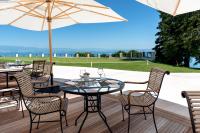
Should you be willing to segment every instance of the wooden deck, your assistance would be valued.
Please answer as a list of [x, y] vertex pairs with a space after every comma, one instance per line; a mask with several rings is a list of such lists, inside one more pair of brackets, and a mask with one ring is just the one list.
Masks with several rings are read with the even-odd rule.
[[[156, 111], [156, 121], [159, 133], [192, 133], [192, 132], [189, 120], [164, 110], [157, 108]], [[0, 133], [27, 133], [29, 130], [29, 116], [27, 111], [25, 114], [25, 118], [22, 118], [21, 112], [15, 109], [11, 108], [6, 110], [0, 110]], [[109, 124], [113, 132], [114, 133], [127, 133], [127, 114], [126, 116], [126, 120], [122, 122], [121, 107], [120, 103], [113, 99], [105, 96], [102, 99], [102, 110], [107, 117], [108, 124]], [[81, 96], [76, 98], [70, 99], [68, 114], [68, 120], [69, 126], [65, 126], [65, 122], [63, 118], [63, 126], [64, 132], [69, 133], [77, 133], [82, 119], [80, 119], [77, 126], [74, 125], [75, 119], [83, 109], [83, 102]], [[138, 116], [131, 116], [131, 126], [130, 133], [154, 133], [155, 131], [153, 123], [152, 116], [148, 114], [147, 120], [144, 120], [143, 114]], [[89, 114], [87, 119], [82, 129], [81, 133], [107, 133], [108, 131], [106, 127], [99, 116], [95, 113], [93, 114]], [[39, 129], [36, 129], [36, 124], [33, 125], [33, 133], [53, 133], [60, 132], [60, 126], [58, 122], [53, 123], [46, 123], [40, 124]], [[58, 118], [58, 114], [52, 114], [42, 117], [42, 119], [53, 119]]]

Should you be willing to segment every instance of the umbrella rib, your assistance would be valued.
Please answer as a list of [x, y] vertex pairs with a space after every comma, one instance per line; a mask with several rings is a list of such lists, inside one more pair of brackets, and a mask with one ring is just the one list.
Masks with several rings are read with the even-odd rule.
[[[69, 15], [69, 14], [64, 13], [64, 16], [67, 16], [72, 19], [75, 23], [80, 23], [74, 19], [70, 16]], [[56, 5], [54, 6], [62, 12], [63, 10], [57, 6]], [[58, 17], [57, 19], [63, 19], [59, 17]]]
[[62, 2], [68, 4], [74, 4], [78, 6], [85, 6], [90, 7], [101, 8], [108, 9], [108, 7], [104, 6], [91, 5], [87, 4], [82, 4], [70, 2], [62, 1], [56, 1], [58, 2]]
[[[22, 5], [17, 5], [15, 6], [9, 7], [0, 9], [0, 11], [5, 10], [13, 9], [14, 8], [21, 7]], [[28, 5], [37, 3], [41, 3], [39, 2], [33, 2], [24, 4], [23, 5]]]
[[48, 7], [47, 9], [47, 6], [45, 10], [45, 14], [42, 24], [41, 31], [43, 31], [45, 21], [47, 12]]
[[[32, 8], [26, 7], [28, 6], [21, 4], [23, 3], [18, 2], [16, 2], [29, 10]], [[43, 18], [42, 16], [44, 16], [38, 12], [34, 10], [35, 11], [32, 11], [36, 13], [35, 15], [39, 16]], [[25, 10], [24, 12], [26, 12]], [[31, 13], [33, 14], [35, 13]]]
[[32, 9], [22, 15], [11, 22], [8, 24], [10, 25], [17, 21], [23, 17], [29, 14], [29, 13], [37, 8], [45, 3], [44, 1], [43, 3], [42, 3], [39, 5], [38, 5]]
[[53, 19], [61, 19], [63, 17], [67, 16], [71, 18], [69, 15], [76, 13], [81, 11], [82, 10], [77, 10], [79, 11], [75, 11], [67, 14], [64, 14]]
[[59, 17], [59, 15], [65, 14], [65, 12], [70, 10], [77, 7], [76, 6], [76, 5], [72, 6], [69, 6], [71, 7], [67, 9], [62, 11], [62, 12], [59, 13], [52, 17], [53, 18]]
[[50, 14], [52, 14], [54, 3], [55, 5], [55, 0], [53, 0], [53, 2], [50, 10]]
[[[30, 16], [41, 18], [45, 18], [44, 17], [31, 13], [29, 13], [29, 17]], [[26, 11], [19, 9], [15, 8], [15, 10], [22, 11], [20, 12], [26, 13]]]
[[85, 10], [89, 12], [90, 12], [104, 16], [116, 19], [124, 21], [124, 19], [117, 17], [116, 17], [102, 13], [97, 12], [89, 10]]
[[173, 13], [173, 16], [175, 16], [177, 12], [178, 8], [180, 4], [180, 0], [178, 0], [177, 4], [176, 5], [175, 9]]
[[[28, 0], [19, 0], [19, 2], [31, 2]], [[41, 0], [35, 0], [33, 1], [41, 2]]]
[[[63, 4], [63, 5], [73, 7], [71, 8], [76, 8], [82, 10], [82, 11], [86, 11], [90, 12], [104, 16], [105, 16], [116, 19], [121, 20], [125, 20], [123, 19], [109, 15], [102, 13], [97, 12], [85, 9], [79, 8], [81, 7], [75, 7], [67, 4]], [[76, 13], [76, 12], [75, 11], [75, 13]], [[71, 14], [72, 14], [72, 13], [71, 12]]]

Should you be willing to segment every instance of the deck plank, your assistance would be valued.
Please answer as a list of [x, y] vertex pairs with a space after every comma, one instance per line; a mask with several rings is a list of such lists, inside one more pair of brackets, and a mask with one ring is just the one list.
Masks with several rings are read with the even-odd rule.
[[[157, 126], [160, 133], [192, 133], [191, 127], [187, 120], [163, 110], [159, 109], [156, 109], [156, 116], [155, 114]], [[25, 111], [25, 118], [22, 118], [22, 113], [14, 108], [6, 111], [0, 111], [0, 132], [7, 133], [14, 133], [12, 132], [19, 133], [17, 132], [23, 133], [27, 133], [29, 130], [29, 116], [27, 111]], [[111, 128], [114, 133], [127, 133], [127, 114], [125, 114], [125, 121], [122, 121], [121, 108], [120, 103], [107, 97], [102, 97], [102, 110], [107, 117], [107, 121]], [[83, 100], [80, 96], [76, 98], [70, 99], [69, 104], [68, 117], [69, 126], [65, 126], [65, 122], [63, 118], [63, 126], [64, 132], [73, 133], [78, 132], [79, 127], [83, 119], [83, 118], [80, 119], [77, 126], [73, 125], [76, 118], [81, 112], [83, 109]], [[155, 132], [155, 130], [153, 122], [152, 115], [147, 115], [147, 120], [144, 120], [144, 115], [131, 116], [131, 125], [130, 132], [145, 133], [151, 133]], [[89, 114], [87, 119], [82, 129], [82, 133], [107, 133], [108, 131], [105, 125], [99, 116], [95, 113]], [[58, 122], [53, 123], [46, 123], [40, 124], [39, 129], [36, 129], [36, 124], [34, 124], [33, 129], [33, 133], [40, 133], [38, 132], [47, 133], [51, 133], [60, 132], [60, 126]], [[54, 119], [58, 118], [58, 114], [54, 113], [46, 116], [43, 116], [42, 119], [50, 119], [48, 118]]]

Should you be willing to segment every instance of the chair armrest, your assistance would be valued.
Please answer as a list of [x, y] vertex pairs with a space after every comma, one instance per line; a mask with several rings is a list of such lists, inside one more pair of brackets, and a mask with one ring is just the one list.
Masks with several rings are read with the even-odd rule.
[[200, 96], [200, 91], [182, 91], [181, 94], [183, 98], [186, 98], [192, 96]]
[[126, 81], [123, 83], [132, 84], [144, 84], [148, 83], [148, 81], [142, 82], [134, 82], [130, 81]]
[[144, 92], [154, 92], [151, 90], [131, 90], [133, 91], [129, 91], [128, 97], [129, 96], [133, 93]]
[[35, 94], [37, 95], [28, 96], [28, 98], [49, 98], [53, 97], [58, 98], [61, 100], [62, 99], [59, 95], [51, 94]]
[[186, 98], [186, 91], [182, 91], [181, 94], [183, 98]]

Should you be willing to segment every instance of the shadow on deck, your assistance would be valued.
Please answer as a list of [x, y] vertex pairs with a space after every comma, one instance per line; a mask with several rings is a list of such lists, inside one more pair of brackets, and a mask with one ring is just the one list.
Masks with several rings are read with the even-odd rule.
[[[183, 111], [181, 106], [171, 103], [165, 101], [159, 100], [157, 104], [156, 113], [155, 118], [156, 116], [156, 121], [159, 133], [192, 133], [190, 122], [188, 116], [184, 116], [184, 113], [178, 113]], [[4, 109], [0, 109], [0, 132], [7, 133], [25, 133], [29, 132], [29, 116], [27, 111], [25, 111], [25, 118], [22, 117], [21, 111], [16, 110], [14, 106], [6, 110]], [[113, 133], [127, 133], [127, 115], [125, 115], [126, 120], [122, 122], [121, 107], [119, 102], [112, 98], [105, 95], [102, 99], [102, 110], [106, 116], [108, 123], [112, 129]], [[63, 128], [64, 132], [69, 133], [77, 133], [82, 120], [81, 118], [78, 122], [78, 124], [76, 127], [74, 124], [76, 118], [83, 109], [83, 100], [80, 96], [69, 100], [70, 101], [69, 106], [68, 114], [67, 119], [68, 117], [69, 126], [65, 126], [65, 122], [63, 118]], [[131, 116], [131, 126], [130, 133], [154, 133], [155, 131], [152, 118], [152, 115], [148, 115], [147, 120], [144, 120], [144, 115], [137, 116]], [[108, 131], [101, 118], [95, 113], [89, 114], [87, 119], [82, 129], [81, 133], [107, 133]], [[36, 124], [34, 124], [32, 132], [53, 133], [60, 132], [60, 126], [58, 122], [53, 123], [46, 123], [40, 124], [39, 129], [36, 129]], [[42, 119], [54, 119], [58, 118], [58, 114], [54, 114], [56, 113], [42, 117]], [[174, 112], [167, 110], [175, 108]]]

